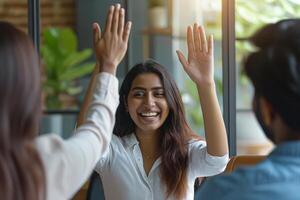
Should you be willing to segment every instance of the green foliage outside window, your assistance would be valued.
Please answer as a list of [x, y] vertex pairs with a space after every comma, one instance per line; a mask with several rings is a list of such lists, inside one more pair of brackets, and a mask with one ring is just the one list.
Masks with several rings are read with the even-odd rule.
[[240, 98], [243, 98], [244, 103], [243, 104], [250, 108], [251, 96], [250, 97], [249, 86], [250, 84], [248, 79], [243, 75], [243, 70], [240, 64], [245, 56], [255, 49], [244, 39], [246, 39], [257, 31], [261, 27], [266, 24], [270, 23], [274, 23], [281, 19], [292, 18], [299, 16], [300, 10], [300, 0], [241, 0], [236, 0], [236, 18], [235, 29], [237, 41], [236, 44], [236, 57], [238, 69], [239, 77], [239, 87], [243, 90], [242, 94]]
[[[236, 54], [237, 66], [246, 54], [253, 50], [253, 47], [248, 43], [244, 41], [244, 40], [265, 24], [275, 22], [281, 19], [297, 17], [300, 13], [300, 0], [236, 0], [235, 19], [235, 31], [237, 40], [236, 45]], [[203, 129], [203, 120], [201, 111], [199, 107], [199, 103], [197, 90], [193, 82], [187, 79], [185, 83], [185, 89], [182, 94], [185, 105], [187, 116], [194, 130], [199, 130]], [[218, 95], [219, 101], [221, 104], [222, 88], [222, 75], [217, 68], [218, 67], [222, 66], [221, 56], [217, 55], [215, 58], [215, 68], [216, 66], [215, 75], [216, 87]], [[216, 23], [209, 22], [209, 24], [205, 24], [207, 31], [215, 36], [215, 42], [221, 41], [220, 28], [221, 30], [221, 22], [220, 17], [216, 17]], [[243, 75], [242, 70], [236, 72], [239, 73], [238, 80], [241, 85], [247, 87], [249, 86], [249, 82]]]

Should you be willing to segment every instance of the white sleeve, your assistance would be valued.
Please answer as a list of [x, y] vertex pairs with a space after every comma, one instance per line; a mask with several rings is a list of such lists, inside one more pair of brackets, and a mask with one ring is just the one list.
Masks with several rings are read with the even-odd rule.
[[208, 154], [207, 149], [206, 142], [202, 140], [198, 141], [194, 141], [196, 140], [190, 142], [189, 147], [189, 166], [191, 173], [192, 177], [206, 177], [216, 175], [224, 171], [229, 160], [229, 155], [227, 154], [221, 157], [215, 156]]
[[43, 161], [46, 179], [46, 187], [47, 199], [70, 199], [88, 178], [100, 157], [108, 151], [115, 120], [115, 112], [119, 102], [118, 89], [118, 80], [114, 76], [107, 73], [102, 73], [96, 76], [96, 83], [91, 104], [90, 104], [86, 118], [86, 122], [76, 130], [74, 136], [67, 140], [62, 139], [56, 135], [44, 135], [36, 139], [37, 149]]

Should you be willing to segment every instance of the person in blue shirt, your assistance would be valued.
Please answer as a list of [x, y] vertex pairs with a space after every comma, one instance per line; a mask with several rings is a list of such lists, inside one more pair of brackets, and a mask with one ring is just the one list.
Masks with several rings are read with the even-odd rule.
[[252, 199], [259, 200], [264, 200], [268, 199], [277, 200], [300, 200], [300, 93], [300, 19], [286, 19], [273, 24], [266, 25], [249, 39], [258, 49], [249, 55], [245, 61], [245, 70], [246, 74], [250, 79], [254, 86], [255, 92], [253, 100], [253, 110], [266, 136], [277, 146], [267, 157], [264, 161], [255, 166], [239, 168], [229, 175], [223, 175], [214, 177], [207, 180], [202, 186], [198, 194], [198, 199], [205, 200], [248, 200]]

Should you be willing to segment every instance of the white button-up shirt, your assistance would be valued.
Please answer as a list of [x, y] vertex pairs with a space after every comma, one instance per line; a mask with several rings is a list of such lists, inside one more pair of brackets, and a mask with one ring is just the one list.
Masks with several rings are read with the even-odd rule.
[[[143, 165], [143, 160], [139, 144], [136, 138], [135, 133], [121, 138], [117, 136], [113, 135], [109, 150], [106, 155], [102, 156], [95, 169], [100, 174], [103, 185], [105, 197], [106, 200], [162, 200], [166, 199], [166, 187], [162, 181], [161, 182], [159, 167], [161, 162], [160, 157], [155, 161], [147, 177]], [[221, 157], [212, 156], [207, 153], [206, 142], [193, 140], [189, 144], [189, 161], [187, 173], [188, 188], [185, 200], [194, 200], [194, 185], [196, 177], [205, 177], [215, 175], [223, 172], [228, 161], [228, 154]], [[176, 199], [171, 196], [167, 199], [169, 200]]]
[[46, 189], [46, 200], [65, 200], [70, 199], [89, 177], [96, 164], [99, 160], [101, 155], [107, 154], [106, 152], [109, 148], [113, 128], [115, 120], [115, 112], [119, 102], [118, 87], [118, 81], [115, 76], [113, 76], [107, 73], [102, 73], [96, 76], [96, 82], [92, 100], [86, 117], [86, 122], [75, 131], [75, 135], [68, 140], [64, 140], [56, 134], [50, 134], [41, 136], [36, 139], [36, 146], [44, 167], [46, 181], [45, 185]]

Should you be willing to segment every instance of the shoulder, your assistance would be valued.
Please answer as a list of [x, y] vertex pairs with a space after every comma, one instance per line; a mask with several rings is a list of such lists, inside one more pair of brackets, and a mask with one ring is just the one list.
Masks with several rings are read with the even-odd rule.
[[120, 159], [121, 160], [126, 157], [127, 152], [126, 151], [127, 147], [128, 149], [128, 137], [130, 136], [126, 136], [120, 137], [114, 134], [113, 133], [111, 140], [109, 148], [109, 150], [106, 154], [102, 155], [97, 164], [95, 170], [99, 173], [101, 174], [102, 173], [106, 170], [111, 170], [111, 168], [117, 161], [117, 166]]
[[249, 170], [242, 169], [239, 169], [230, 174], [223, 174], [208, 178], [203, 184], [200, 189], [198, 194], [201, 199], [208, 199], [212, 200], [223, 199], [237, 199], [234, 197], [242, 197], [239, 195], [242, 195], [243, 191], [248, 190], [253, 185], [253, 181], [251, 180], [251, 176], [253, 176], [253, 173], [247, 171]]
[[117, 148], [122, 147], [122, 148], [126, 146], [127, 145], [128, 137], [129, 136], [125, 136], [121, 137], [114, 134], [112, 136], [111, 142], [110, 144], [111, 148], [115, 148], [113, 149]]
[[[297, 198], [293, 199], [299, 199], [297, 195], [298, 188], [294, 187], [294, 186], [298, 185], [292, 182], [293, 177], [297, 177], [297, 173], [293, 172], [289, 172], [286, 168], [288, 168], [287, 164], [283, 165], [280, 163], [275, 162], [272, 158], [268, 157], [267, 159], [257, 165], [241, 167], [229, 174], [225, 174], [213, 177], [208, 179], [201, 187], [199, 192], [199, 196], [204, 199], [211, 199], [209, 200], [222, 199], [230, 200], [239, 199], [283, 199], [288, 196], [297, 196]], [[287, 193], [287, 190], [291, 191], [291, 194]]]
[[204, 140], [194, 139], [190, 139], [192, 140], [189, 140], [187, 144], [189, 149], [190, 150], [194, 148], [203, 148], [207, 146], [206, 141]]
[[223, 174], [210, 178], [207, 182], [206, 187], [217, 187], [220, 189], [229, 190], [227, 189], [234, 188], [235, 190], [240, 187], [240, 189], [244, 187], [248, 188], [252, 186], [250, 185], [255, 185], [259, 184], [258, 179], [262, 176], [268, 176], [268, 174], [270, 174], [268, 167], [267, 168], [268, 161], [263, 161], [263, 162], [257, 165], [251, 166], [247, 166], [241, 167], [229, 174]]
[[130, 146], [131, 139], [130, 141], [129, 137], [130, 139], [131, 135], [121, 137], [114, 134], [112, 134], [111, 142], [110, 143], [109, 150], [106, 155], [103, 155], [102, 158], [105, 157], [111, 157], [112, 155], [117, 156], [115, 155], [121, 154], [123, 155], [126, 150], [126, 148]]

